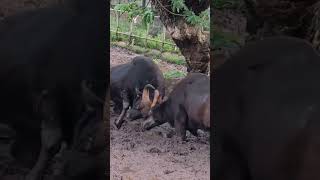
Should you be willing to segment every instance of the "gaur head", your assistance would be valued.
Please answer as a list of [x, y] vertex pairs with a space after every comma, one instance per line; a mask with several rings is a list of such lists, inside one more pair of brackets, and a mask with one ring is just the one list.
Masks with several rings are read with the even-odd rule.
[[155, 127], [167, 122], [167, 120], [165, 116], [165, 112], [164, 108], [166, 107], [166, 103], [169, 103], [166, 101], [160, 100], [162, 101], [158, 104], [157, 104], [151, 108], [150, 109], [146, 117], [145, 116], [146, 120], [143, 123], [143, 129], [145, 130], [149, 130]]
[[[160, 104], [162, 100], [162, 98], [160, 95], [159, 90], [154, 87], [153, 85], [149, 84], [147, 84], [144, 88], [142, 92], [137, 88], [135, 90], [136, 96], [133, 102], [133, 105], [131, 110], [129, 111], [128, 116], [131, 119], [136, 119], [144, 117], [144, 118], [148, 116], [149, 112], [152, 108], [158, 104]], [[153, 92], [153, 100], [150, 99], [150, 90], [154, 91]]]

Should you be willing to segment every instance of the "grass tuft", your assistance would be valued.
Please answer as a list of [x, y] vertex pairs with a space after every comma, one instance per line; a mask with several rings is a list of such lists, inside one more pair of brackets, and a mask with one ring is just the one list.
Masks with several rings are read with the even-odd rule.
[[186, 75], [186, 73], [178, 70], [170, 70], [172, 71], [168, 71], [164, 73], [165, 80], [166, 79], [171, 79], [185, 77]]

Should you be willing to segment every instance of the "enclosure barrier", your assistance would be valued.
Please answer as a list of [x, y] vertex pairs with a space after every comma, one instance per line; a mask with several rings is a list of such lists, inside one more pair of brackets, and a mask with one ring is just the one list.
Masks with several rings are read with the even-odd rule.
[[[144, 40], [144, 47], [147, 48], [147, 41], [152, 41], [158, 43], [162, 44], [161, 45], [160, 51], [163, 52], [165, 43], [166, 44], [169, 45], [173, 47], [175, 52], [177, 49], [177, 48], [176, 44], [172, 43], [166, 42], [166, 37], [165, 32], [166, 34], [166, 29], [164, 25], [162, 25], [162, 36], [161, 40], [153, 39], [148, 37], [150, 28], [150, 25], [148, 25], [146, 30], [146, 34], [144, 37], [137, 35], [133, 33], [133, 29], [136, 19], [130, 22], [130, 27], [128, 32], [123, 32], [119, 31], [120, 27], [120, 22], [119, 24], [120, 18], [120, 11], [116, 10], [111, 8], [110, 11], [114, 12], [116, 19], [116, 25], [115, 30], [111, 28], [110, 29], [111, 32], [115, 33], [118, 38], [119, 33], [120, 34], [123, 35], [128, 36], [129, 40], [128, 45], [134, 45], [134, 41], [132, 37], [137, 38]], [[154, 25], [153, 23], [152, 25]]]

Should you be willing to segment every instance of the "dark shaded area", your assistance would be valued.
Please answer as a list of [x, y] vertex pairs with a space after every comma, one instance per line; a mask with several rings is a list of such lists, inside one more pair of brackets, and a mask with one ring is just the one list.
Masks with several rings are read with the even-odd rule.
[[[217, 67], [227, 59], [232, 54], [238, 50], [247, 42], [253, 41], [277, 35], [285, 35], [305, 39], [311, 43], [316, 49], [320, 49], [319, 25], [320, 3], [316, 0], [311, 0], [307, 1], [301, 0], [250, 0], [243, 0], [239, 1], [230, 1], [234, 5], [229, 7], [227, 1], [218, 1], [227, 3], [222, 7], [221, 3], [218, 9], [216, 5], [213, 8], [213, 12], [212, 16], [213, 22], [210, 26], [214, 29], [211, 42], [214, 46], [213, 58], [218, 60], [213, 63], [217, 63]], [[214, 58], [217, 53], [219, 57], [222, 53], [224, 57], [220, 58]]]
[[198, 15], [203, 11], [209, 8], [210, 2], [211, 1], [205, 0], [196, 0], [198, 1], [190, 0], [185, 0], [185, 3], [187, 7], [191, 10], [197, 15]]
[[307, 179], [312, 180], [319, 179], [320, 175], [318, 168], [320, 163], [317, 139], [320, 135], [319, 110], [319, 84], [317, 83], [320, 71], [319, 53], [306, 41], [301, 39], [289, 37], [272, 37], [246, 45], [217, 70], [213, 80], [214, 86], [212, 91], [214, 95], [213, 100], [214, 108], [213, 121], [215, 125], [213, 133], [215, 134], [214, 143], [215, 153], [213, 174], [215, 179], [243, 179], [258, 180], [262, 179], [285, 180], [303, 180]]
[[[103, 101], [107, 92], [108, 62], [105, 56], [106, 42], [106, 20], [105, 13], [107, 5], [104, 1], [97, 0], [89, 3], [82, 0], [72, 0], [65, 4], [26, 11], [1, 19], [0, 30], [1, 83], [3, 87], [0, 92], [1, 102], [1, 123], [8, 124], [15, 132], [15, 136], [11, 135], [6, 128], [0, 128], [1, 151], [6, 155], [1, 160], [0, 179], [11, 179], [20, 178], [29, 173], [32, 167], [33, 173], [29, 176], [40, 180], [44, 172], [44, 179], [105, 179], [106, 166], [108, 162], [107, 144], [105, 135], [106, 131], [102, 118], [103, 104], [95, 99], [92, 95], [96, 96]], [[67, 148], [63, 150], [61, 140], [67, 144]], [[60, 149], [62, 151], [53, 157]], [[10, 146], [12, 153], [10, 157]], [[39, 166], [35, 166], [36, 161]]]

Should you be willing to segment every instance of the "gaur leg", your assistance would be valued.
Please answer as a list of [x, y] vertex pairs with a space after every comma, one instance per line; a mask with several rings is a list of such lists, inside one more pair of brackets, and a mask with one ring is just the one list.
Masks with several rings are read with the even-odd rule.
[[178, 111], [175, 116], [175, 128], [177, 132], [177, 133], [181, 138], [182, 141], [186, 141], [186, 129], [187, 115], [184, 110], [182, 106], [180, 106]]
[[122, 105], [123, 107], [122, 106], [122, 111], [120, 115], [116, 120], [114, 123], [118, 129], [120, 128], [124, 121], [124, 118], [126, 113], [129, 108], [130, 105], [129, 100], [129, 96], [127, 91], [125, 90], [124, 89], [121, 93], [121, 95], [123, 99]]
[[120, 114], [122, 110], [122, 102], [121, 105], [115, 104], [114, 109], [113, 109], [116, 114]]
[[114, 99], [113, 102], [114, 102], [114, 106], [113, 110], [116, 114], [120, 114], [123, 106], [121, 105], [123, 104], [121, 99]]
[[39, 156], [37, 161], [35, 165], [27, 175], [25, 180], [36, 180], [40, 179], [46, 167], [49, 160], [59, 151], [61, 143], [62, 133], [61, 127], [60, 125], [59, 108], [54, 96], [46, 94], [40, 98], [39, 110], [41, 114], [42, 121], [41, 122], [41, 147]]
[[128, 112], [127, 114], [127, 118], [131, 121], [137, 120], [138, 119], [143, 118], [142, 114], [139, 110], [131, 108]]

